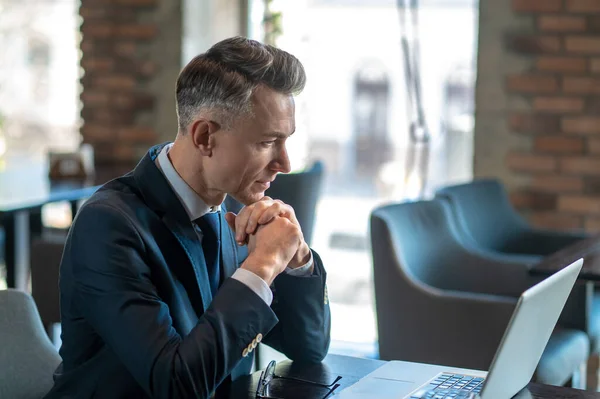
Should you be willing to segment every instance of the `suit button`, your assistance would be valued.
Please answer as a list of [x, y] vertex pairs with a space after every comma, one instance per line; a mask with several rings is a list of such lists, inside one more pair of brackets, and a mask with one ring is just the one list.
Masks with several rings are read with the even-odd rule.
[[252, 352], [254, 348], [253, 349], [252, 344], [251, 344], [247, 347], [248, 353]]
[[259, 342], [255, 339], [254, 339], [251, 344], [251, 345], [253, 349], [257, 347], [258, 343]]
[[255, 339], [256, 339], [256, 340], [258, 343], [262, 341], [263, 337], [264, 336], [260, 333], [258, 333], [258, 334]]
[[247, 348], [244, 348], [243, 353], [242, 351], [242, 356], [245, 357], [247, 357], [249, 352]]

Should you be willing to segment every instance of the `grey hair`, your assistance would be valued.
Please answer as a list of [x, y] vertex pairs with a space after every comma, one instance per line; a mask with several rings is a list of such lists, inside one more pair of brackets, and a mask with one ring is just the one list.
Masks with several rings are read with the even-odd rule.
[[176, 95], [178, 121], [180, 133], [185, 133], [187, 127], [200, 110], [209, 110], [216, 113], [221, 120], [217, 121], [228, 128], [235, 118], [252, 112], [251, 96], [256, 88], [262, 84], [280, 93], [292, 95], [298, 94], [304, 89], [306, 77], [303, 65], [296, 57], [276, 47], [238, 36], [226, 39], [217, 43], [206, 52], [195, 57], [183, 68], [177, 80]]

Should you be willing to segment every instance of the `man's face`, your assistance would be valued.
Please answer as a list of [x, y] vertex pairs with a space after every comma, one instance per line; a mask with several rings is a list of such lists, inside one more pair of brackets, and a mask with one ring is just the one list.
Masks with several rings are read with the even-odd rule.
[[287, 139], [295, 131], [295, 108], [292, 96], [279, 93], [261, 85], [255, 91], [252, 97], [252, 115], [243, 116], [234, 121], [232, 128], [228, 130], [220, 130], [214, 136], [214, 143], [213, 154], [206, 166], [207, 178], [210, 179], [209, 186], [228, 194], [244, 204], [251, 204], [261, 199], [278, 172], [289, 173], [290, 169], [290, 164], [285, 144]]

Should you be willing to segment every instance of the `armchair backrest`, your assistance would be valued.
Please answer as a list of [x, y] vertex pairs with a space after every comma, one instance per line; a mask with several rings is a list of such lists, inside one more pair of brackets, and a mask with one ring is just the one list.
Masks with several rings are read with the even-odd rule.
[[503, 185], [497, 179], [479, 179], [468, 183], [445, 187], [436, 192], [436, 198], [446, 200], [451, 204], [459, 229], [459, 235], [465, 244], [477, 245], [484, 248], [501, 252], [505, 249], [513, 246], [513, 242], [519, 241], [524, 231], [528, 230], [528, 225], [512, 206]]
[[[482, 258], [463, 245], [460, 239], [456, 222], [449, 204], [442, 200], [431, 200], [396, 204], [380, 208], [373, 212], [371, 222], [375, 229], [371, 232], [372, 245], [379, 248], [374, 254], [374, 258], [386, 254], [385, 265], [394, 258], [398, 263], [399, 273], [414, 284], [421, 284], [439, 289], [471, 292], [504, 293], [499, 284], [507, 278], [504, 276], [481, 273], [484, 267], [492, 267], [498, 263]], [[390, 242], [380, 249], [379, 235], [389, 234]]]
[[[392, 205], [380, 208], [373, 212], [371, 222], [371, 231], [372, 245], [379, 249], [373, 253], [375, 259], [385, 255], [385, 261], [375, 263], [389, 264], [396, 261], [400, 277], [414, 284], [423, 284], [440, 288], [446, 283], [446, 275], [450, 268], [446, 267], [442, 254], [444, 249], [455, 242], [444, 215], [443, 205], [436, 201], [419, 201]], [[436, 247], [440, 250], [430, 250]]]
[[8, 289], [0, 291], [0, 344], [2, 348], [0, 352], [0, 362], [2, 369], [0, 373], [0, 398], [38, 399], [44, 396], [51, 388], [53, 384], [53, 374], [61, 359], [45, 332], [35, 304], [31, 296], [21, 291]]

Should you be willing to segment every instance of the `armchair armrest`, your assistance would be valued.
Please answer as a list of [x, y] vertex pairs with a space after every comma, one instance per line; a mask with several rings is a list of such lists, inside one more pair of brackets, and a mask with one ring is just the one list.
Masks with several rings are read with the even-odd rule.
[[436, 264], [434, 271], [429, 274], [427, 279], [419, 279], [427, 282], [427, 284], [443, 290], [477, 293], [498, 296], [519, 297], [522, 292], [538, 281], [530, 273], [530, 269], [535, 259], [519, 259], [496, 256], [488, 256], [482, 252], [470, 251], [464, 248], [450, 248], [446, 251], [440, 251], [437, 259], [433, 259]]

